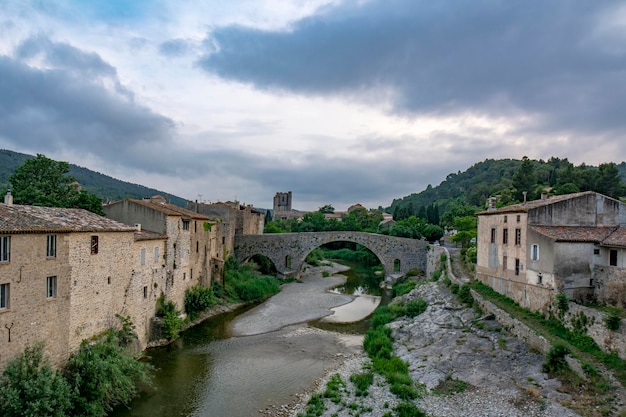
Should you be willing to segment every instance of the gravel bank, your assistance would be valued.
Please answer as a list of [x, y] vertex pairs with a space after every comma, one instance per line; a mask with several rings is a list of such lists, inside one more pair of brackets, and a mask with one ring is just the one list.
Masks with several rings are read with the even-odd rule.
[[[560, 383], [541, 372], [543, 357], [528, 350], [524, 343], [508, 334], [497, 322], [489, 317], [477, 318], [473, 309], [463, 308], [443, 284], [430, 282], [419, 286], [410, 293], [402, 297], [402, 301], [422, 297], [430, 303], [427, 311], [414, 319], [400, 319], [390, 324], [395, 339], [394, 353], [410, 364], [409, 371], [412, 378], [423, 385], [423, 398], [413, 401], [415, 405], [432, 417], [463, 416], [488, 416], [519, 417], [533, 416], [574, 417], [579, 415], [560, 405], [559, 401], [568, 397], [558, 391]], [[349, 380], [351, 374], [361, 372], [370, 361], [363, 352], [346, 360], [339, 369], [331, 371], [319, 382], [317, 391], [322, 393], [333, 374], [338, 373], [346, 384], [340, 404], [333, 404], [329, 399], [325, 400], [326, 410], [322, 416], [382, 416], [398, 404], [396, 397], [390, 393], [385, 381], [377, 375], [366, 397], [356, 397], [354, 385]], [[441, 393], [446, 382], [456, 380], [466, 382], [467, 386], [461, 393]], [[306, 394], [290, 415], [294, 417], [304, 411], [310, 394]]]

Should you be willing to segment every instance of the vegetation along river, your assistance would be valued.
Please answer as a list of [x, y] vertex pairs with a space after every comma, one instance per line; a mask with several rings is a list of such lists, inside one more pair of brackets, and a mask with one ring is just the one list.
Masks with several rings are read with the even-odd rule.
[[[334, 264], [330, 266], [310, 267], [303, 273], [301, 281], [283, 285], [281, 292], [260, 305], [247, 307], [209, 320], [184, 332], [178, 340], [165, 347], [150, 349], [147, 354], [157, 369], [154, 388], [147, 391], [126, 407], [118, 407], [111, 415], [116, 417], [139, 416], [195, 416], [242, 417], [272, 414], [283, 406], [298, 403], [299, 395], [311, 387], [325, 372], [340, 365], [345, 358], [361, 350], [363, 335], [368, 326], [367, 319], [363, 320], [385, 297], [376, 286], [376, 279], [364, 272], [357, 273], [358, 267], [349, 270], [343, 265]], [[358, 322], [338, 323], [333, 316], [342, 316], [350, 321], [356, 318]]]

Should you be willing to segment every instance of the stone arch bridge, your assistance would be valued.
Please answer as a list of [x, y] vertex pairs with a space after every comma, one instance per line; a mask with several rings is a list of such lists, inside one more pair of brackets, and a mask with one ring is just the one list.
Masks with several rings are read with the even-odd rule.
[[395, 237], [370, 233], [343, 231], [331, 231], [327, 232], [310, 232], [275, 234], [245, 235], [235, 235], [235, 255], [239, 261], [243, 262], [256, 255], [262, 255], [272, 260], [277, 270], [279, 277], [299, 277], [306, 258], [311, 251], [325, 244], [333, 242], [352, 242], [362, 245], [370, 250], [377, 256], [384, 268], [385, 276], [402, 275], [413, 269], [427, 270], [427, 254], [428, 242], [414, 239]]

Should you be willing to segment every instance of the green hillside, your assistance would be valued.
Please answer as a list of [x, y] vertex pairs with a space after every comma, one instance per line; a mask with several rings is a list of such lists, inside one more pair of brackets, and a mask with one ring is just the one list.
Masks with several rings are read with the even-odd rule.
[[626, 196], [626, 162], [601, 164], [597, 167], [582, 164], [576, 167], [566, 159], [552, 157], [548, 161], [541, 160], [489, 159], [476, 163], [464, 172], [451, 173], [436, 187], [428, 186], [425, 190], [394, 200], [386, 211], [395, 214], [402, 213], [401, 218], [417, 214], [425, 207], [436, 206], [442, 215], [452, 205], [461, 205], [482, 209], [489, 197], [496, 197], [500, 206], [522, 201], [524, 191], [528, 200], [537, 199], [541, 193], [562, 194], [580, 191], [596, 191], [615, 198], [622, 198]]
[[[70, 175], [74, 177], [81, 185], [86, 190], [96, 195], [106, 201], [117, 200], [125, 198], [142, 198], [147, 196], [160, 195], [166, 196], [171, 203], [185, 208], [188, 201], [180, 197], [140, 185], [118, 180], [109, 176], [76, 165], [70, 164]], [[8, 179], [16, 168], [23, 164], [27, 160], [35, 156], [15, 152], [8, 150], [0, 149], [0, 190], [6, 189], [8, 184]]]

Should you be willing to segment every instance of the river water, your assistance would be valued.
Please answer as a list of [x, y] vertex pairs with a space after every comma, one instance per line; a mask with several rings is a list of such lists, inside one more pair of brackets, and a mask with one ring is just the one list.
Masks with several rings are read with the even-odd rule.
[[[303, 276], [302, 283], [291, 283], [284, 286], [278, 295], [258, 306], [250, 306], [211, 319], [182, 333], [178, 340], [167, 346], [148, 350], [147, 354], [157, 370], [153, 389], [148, 390], [126, 407], [118, 407], [111, 415], [115, 417], [142, 416], [179, 416], [244, 417], [268, 414], [284, 405], [298, 402], [298, 394], [306, 391], [327, 371], [341, 364], [344, 358], [361, 350], [363, 332], [368, 327], [367, 320], [348, 324], [339, 324], [324, 319], [332, 308], [344, 309], [346, 314], [352, 314], [347, 305], [354, 297], [342, 290], [329, 292], [324, 289], [341, 284], [346, 279], [341, 276], [321, 277], [321, 273], [313, 271]], [[349, 286], [362, 278], [352, 270], [341, 273], [349, 276]], [[364, 301], [373, 310], [372, 297]], [[364, 306], [353, 303], [359, 311]]]

